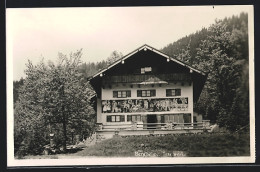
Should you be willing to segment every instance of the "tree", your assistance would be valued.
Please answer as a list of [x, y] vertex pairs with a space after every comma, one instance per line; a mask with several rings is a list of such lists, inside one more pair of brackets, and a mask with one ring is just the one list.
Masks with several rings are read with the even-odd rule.
[[15, 102], [18, 100], [19, 96], [18, 92], [19, 88], [23, 85], [24, 79], [22, 78], [18, 81], [13, 81], [13, 102], [15, 106]]
[[249, 124], [249, 97], [248, 79], [249, 75], [248, 70], [248, 14], [242, 12], [239, 16], [234, 16], [221, 20], [217, 20], [208, 29], [204, 28], [194, 34], [191, 34], [180, 39], [168, 45], [162, 49], [163, 52], [199, 69], [209, 73], [208, 77], [198, 101], [194, 106], [195, 110], [202, 114], [206, 119], [210, 119], [213, 123], [217, 122], [221, 126], [223, 126], [233, 131]]
[[[200, 106], [204, 106], [206, 115], [209, 116], [214, 114], [217, 123], [221, 126], [225, 127], [231, 131], [235, 131], [249, 123], [249, 112], [247, 106], [249, 100], [245, 93], [248, 94], [248, 88], [243, 85], [249, 83], [243, 82], [249, 76], [243, 71], [247, 63], [248, 52], [242, 52], [246, 49], [245, 44], [247, 36], [246, 31], [244, 34], [240, 31], [234, 30], [230, 33], [226, 28], [226, 24], [221, 21], [215, 21], [217, 22], [208, 29], [212, 34], [208, 36], [206, 40], [202, 41], [196, 57], [200, 61], [196, 65], [197, 68], [209, 72], [208, 78], [205, 84], [203, 92], [206, 92], [200, 100], [202, 100], [203, 104], [197, 104]], [[238, 50], [240, 46], [244, 50]], [[234, 38], [244, 38], [243, 40]]]
[[190, 50], [191, 38], [188, 44], [185, 49], [183, 49], [182, 48], [181, 53], [180, 53], [175, 57], [180, 60], [181, 60], [181, 61], [186, 63], [187, 64], [191, 65], [192, 58], [191, 56], [191, 52]]
[[97, 63], [92, 62], [92, 63], [89, 62], [88, 64], [84, 63], [80, 66], [80, 73], [83, 73], [86, 78], [91, 76], [98, 72], [100, 70], [106, 67], [107, 66], [107, 62], [104, 60], [100, 61], [102, 62], [95, 62]]
[[80, 64], [80, 69], [81, 73], [83, 73], [85, 77], [89, 77], [95, 74], [99, 71], [103, 69], [109, 65], [113, 63], [123, 57], [123, 55], [122, 53], [115, 50], [115, 51], [112, 52], [109, 57], [105, 60], [103, 60], [99, 62], [93, 63], [94, 62], [90, 63], [90, 61], [88, 64], [84, 63], [81, 65]]
[[[27, 65], [26, 74], [27, 76], [19, 92], [20, 96], [15, 111], [15, 132], [24, 136], [36, 133], [42, 132], [42, 136], [37, 136], [44, 140], [49, 135], [45, 133], [55, 132], [62, 133], [62, 146], [65, 152], [66, 148], [68, 130], [74, 129], [76, 133], [81, 134], [85, 127], [85, 121], [89, 121], [93, 116], [90, 115], [94, 113], [90, 100], [94, 93], [89, 84], [85, 80], [83, 75], [79, 71], [80, 59], [82, 55], [82, 51], [80, 50], [75, 53], [71, 53], [69, 57], [59, 52], [59, 59], [57, 65], [51, 62], [46, 65], [43, 59], [39, 64], [34, 65], [29, 61]], [[32, 142], [35, 144], [39, 138], [38, 138]]]
[[110, 64], [111, 64], [116, 61], [123, 57], [123, 54], [121, 52], [117, 52], [116, 50], [114, 51], [113, 51], [109, 57], [107, 59], [107, 63]]

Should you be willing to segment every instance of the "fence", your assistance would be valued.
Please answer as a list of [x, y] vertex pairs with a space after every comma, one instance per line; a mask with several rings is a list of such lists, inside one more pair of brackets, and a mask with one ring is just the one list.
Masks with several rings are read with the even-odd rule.
[[203, 120], [202, 122], [192, 123], [171, 123], [173, 122], [167, 123], [149, 123], [137, 122], [133, 122], [130, 124], [113, 124], [107, 125], [99, 124], [98, 129], [98, 131], [102, 131], [125, 130], [171, 130], [190, 129], [209, 129], [210, 127], [210, 121], [208, 120]]

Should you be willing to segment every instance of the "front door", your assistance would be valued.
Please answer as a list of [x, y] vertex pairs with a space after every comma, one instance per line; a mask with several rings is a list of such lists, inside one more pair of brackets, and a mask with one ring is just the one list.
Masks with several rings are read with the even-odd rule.
[[156, 124], [154, 123], [157, 123], [157, 119], [156, 115], [147, 115], [147, 120], [148, 126], [147, 124], [147, 129], [156, 129]]

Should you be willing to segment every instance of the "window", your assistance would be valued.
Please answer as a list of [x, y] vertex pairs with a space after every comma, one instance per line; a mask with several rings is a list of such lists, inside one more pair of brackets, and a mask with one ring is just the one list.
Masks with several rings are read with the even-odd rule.
[[156, 96], [156, 90], [137, 90], [137, 97], [152, 97]]
[[167, 97], [174, 96], [181, 96], [181, 89], [166, 89], [166, 95]]
[[138, 122], [142, 121], [142, 119], [141, 115], [127, 115], [127, 121], [130, 122], [128, 121]]
[[111, 122], [115, 122], [116, 120], [115, 121], [116, 117], [117, 116], [111, 116]]
[[130, 90], [127, 90], [123, 91], [113, 91], [113, 97], [116, 98], [122, 98], [131, 97], [131, 91]]
[[175, 115], [171, 114], [167, 114], [163, 115], [164, 117], [163, 116], [164, 119], [164, 123], [168, 123], [171, 122], [175, 123], [179, 123], [179, 115], [181, 114], [173, 114]]
[[[120, 116], [116, 116], [116, 118], [115, 122], [120, 122]], [[114, 121], [113, 120], [113, 122], [114, 122]]]
[[141, 68], [141, 74], [144, 74], [145, 72], [145, 68]]
[[150, 67], [143, 67], [145, 68], [141, 68], [141, 74], [150, 73], [152, 72], [152, 68]]
[[125, 116], [123, 115], [111, 115], [107, 116], [107, 122], [125, 122]]

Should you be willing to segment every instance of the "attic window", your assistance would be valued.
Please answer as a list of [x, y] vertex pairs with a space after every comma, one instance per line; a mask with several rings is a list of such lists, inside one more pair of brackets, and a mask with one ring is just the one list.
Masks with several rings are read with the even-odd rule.
[[143, 74], [152, 72], [152, 68], [150, 67], [143, 67], [145, 68], [141, 68], [141, 74]]

